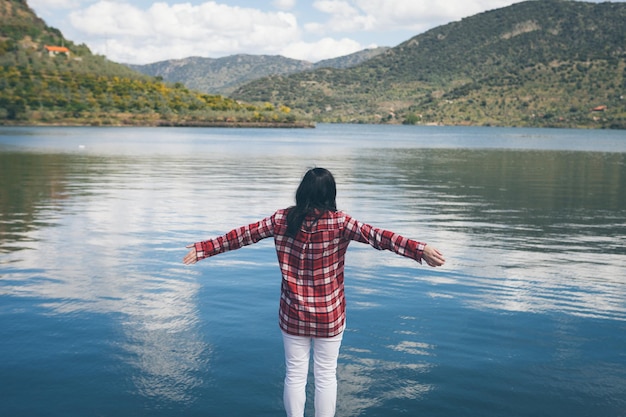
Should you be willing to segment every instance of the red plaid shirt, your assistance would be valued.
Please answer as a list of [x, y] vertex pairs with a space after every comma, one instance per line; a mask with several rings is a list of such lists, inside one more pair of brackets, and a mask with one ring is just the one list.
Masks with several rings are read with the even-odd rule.
[[307, 217], [295, 239], [287, 236], [287, 210], [283, 209], [258, 222], [234, 229], [225, 235], [195, 244], [198, 260], [202, 259], [258, 242], [262, 239], [273, 236], [282, 275], [279, 321], [282, 330], [293, 335], [320, 337], [330, 337], [338, 335], [343, 331], [345, 322], [344, 267], [345, 252], [351, 240], [369, 244], [378, 250], [389, 250], [403, 256], [411, 258], [421, 263], [425, 243], [414, 241], [389, 231], [376, 228], [359, 222], [343, 212], [325, 212], [317, 221], [312, 217]]

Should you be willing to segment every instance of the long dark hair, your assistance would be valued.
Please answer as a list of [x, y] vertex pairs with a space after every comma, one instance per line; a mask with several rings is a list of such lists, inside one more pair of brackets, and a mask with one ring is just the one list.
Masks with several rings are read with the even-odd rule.
[[290, 208], [287, 215], [287, 235], [293, 237], [297, 235], [306, 216], [315, 213], [320, 216], [327, 211], [336, 211], [336, 184], [333, 175], [327, 170], [323, 168], [314, 168], [307, 171], [302, 180], [296, 192], [296, 205]]

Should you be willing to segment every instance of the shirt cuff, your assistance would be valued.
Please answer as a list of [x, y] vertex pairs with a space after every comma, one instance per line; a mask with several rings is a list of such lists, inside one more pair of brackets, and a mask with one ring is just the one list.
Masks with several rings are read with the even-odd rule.
[[424, 249], [427, 244], [426, 243], [418, 242], [417, 245], [417, 254], [416, 261], [422, 264], [423, 255]]
[[206, 258], [209, 255], [206, 255], [204, 248], [204, 243], [206, 242], [198, 242], [194, 244], [196, 252], [196, 260], [198, 261]]

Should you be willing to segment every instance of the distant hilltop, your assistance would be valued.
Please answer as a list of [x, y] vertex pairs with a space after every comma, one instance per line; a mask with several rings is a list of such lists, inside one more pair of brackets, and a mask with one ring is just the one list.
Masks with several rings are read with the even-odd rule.
[[248, 82], [272, 75], [286, 75], [323, 68], [347, 68], [355, 66], [387, 51], [389, 47], [380, 47], [378, 48], [368, 49], [345, 56], [313, 63], [306, 61], [292, 59], [280, 56], [239, 54], [221, 58], [214, 58], [192, 57], [181, 59], [168, 60], [142, 65], [128, 65], [129, 67], [147, 75], [162, 77], [167, 82], [180, 82], [192, 89], [207, 93], [229, 95], [237, 88]]

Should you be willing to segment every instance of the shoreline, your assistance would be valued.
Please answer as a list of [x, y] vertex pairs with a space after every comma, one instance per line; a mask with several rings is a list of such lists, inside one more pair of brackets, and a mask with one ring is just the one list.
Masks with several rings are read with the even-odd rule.
[[165, 121], [157, 121], [153, 123], [91, 123], [62, 122], [48, 123], [43, 122], [25, 123], [17, 122], [7, 123], [2, 120], [0, 127], [95, 127], [170, 127], [227, 128], [270, 128], [293, 129], [303, 129], [314, 128], [317, 126], [312, 122], [288, 122], [284, 123], [262, 122], [187, 122]]

